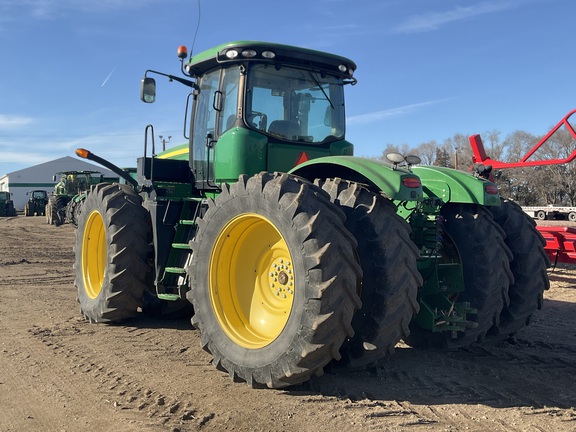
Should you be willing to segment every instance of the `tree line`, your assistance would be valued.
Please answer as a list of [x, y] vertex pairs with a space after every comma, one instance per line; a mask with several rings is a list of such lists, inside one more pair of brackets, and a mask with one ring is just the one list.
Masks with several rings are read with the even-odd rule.
[[[501, 196], [512, 199], [522, 206], [537, 205], [555, 205], [576, 206], [576, 161], [570, 163], [553, 165], [493, 170], [494, 182], [498, 185]], [[414, 154], [420, 157], [423, 165], [430, 165], [453, 168], [467, 172], [471, 172], [472, 160], [472, 151], [467, 135], [458, 133], [440, 143], [434, 140], [422, 143], [412, 149], [407, 144], [400, 145], [388, 144], [378, 159], [385, 159], [385, 155], [391, 152], [396, 152], [405, 155]], [[524, 131], [517, 131], [502, 139], [502, 133], [497, 130], [491, 130], [481, 134], [487, 156], [491, 159], [510, 163], [519, 161], [544, 137], [533, 135]], [[546, 160], [567, 158], [576, 148], [576, 142], [567, 129], [563, 127], [556, 131], [536, 153], [527, 160]]]

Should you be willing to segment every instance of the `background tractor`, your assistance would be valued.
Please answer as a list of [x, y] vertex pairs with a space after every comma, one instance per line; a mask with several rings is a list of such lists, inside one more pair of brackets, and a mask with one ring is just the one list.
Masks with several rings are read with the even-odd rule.
[[0, 191], [0, 217], [5, 217], [16, 216], [17, 214], [12, 201], [11, 197], [11, 193], [6, 191]]
[[44, 190], [34, 190], [27, 193], [28, 201], [25, 206], [24, 211], [24, 216], [45, 216], [46, 206], [48, 202], [48, 193]]
[[[66, 223], [70, 223], [76, 225], [82, 202], [85, 197], [86, 191], [93, 185], [103, 182], [103, 174], [97, 171], [66, 171], [57, 173], [60, 177], [60, 181], [56, 184], [53, 192], [49, 197], [45, 212], [46, 218], [48, 224], [59, 225]], [[53, 179], [56, 180], [56, 174]]]
[[402, 338], [411, 345], [454, 349], [487, 339], [502, 340], [524, 327], [541, 304], [543, 291], [549, 286], [546, 270], [549, 263], [542, 249], [542, 239], [527, 216], [511, 202], [501, 199], [495, 184], [480, 176], [444, 168], [419, 166], [420, 158], [391, 153], [386, 161], [353, 157], [353, 145], [345, 139], [344, 88], [356, 84], [354, 62], [344, 57], [287, 45], [244, 41], [221, 45], [191, 57], [182, 46], [178, 52], [183, 77], [147, 70], [141, 84], [141, 99], [148, 104], [155, 101], [156, 85], [152, 73], [189, 87], [185, 133], [189, 142], [156, 155], [153, 126], [146, 126], [143, 156], [138, 159], [136, 180], [109, 162], [82, 148], [76, 154], [99, 163], [125, 178], [126, 184], [103, 183], [90, 187], [79, 218], [76, 235], [75, 284], [82, 313], [90, 322], [117, 322], [135, 316], [151, 294], [166, 304], [192, 303], [192, 323], [200, 333], [203, 347], [213, 355], [213, 364], [251, 385], [278, 388], [300, 383], [324, 371], [324, 367], [355, 369], [370, 366], [392, 351]]

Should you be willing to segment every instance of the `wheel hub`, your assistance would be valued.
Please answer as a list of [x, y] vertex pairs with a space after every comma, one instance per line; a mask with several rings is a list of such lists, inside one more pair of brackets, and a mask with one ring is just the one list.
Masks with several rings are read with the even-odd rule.
[[291, 262], [282, 258], [278, 258], [272, 263], [271, 270], [269, 274], [269, 285], [274, 295], [281, 299], [287, 299], [294, 294], [293, 288], [294, 284], [294, 279], [292, 266]]

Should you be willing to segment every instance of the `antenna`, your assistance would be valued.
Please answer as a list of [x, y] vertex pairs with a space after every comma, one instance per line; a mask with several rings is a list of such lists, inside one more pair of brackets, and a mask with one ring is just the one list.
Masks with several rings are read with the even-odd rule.
[[199, 28], [200, 24], [201, 16], [201, 0], [197, 0], [198, 8], [198, 18], [197, 25], [194, 36], [190, 52], [189, 58], [192, 58], [194, 51], [194, 47]]

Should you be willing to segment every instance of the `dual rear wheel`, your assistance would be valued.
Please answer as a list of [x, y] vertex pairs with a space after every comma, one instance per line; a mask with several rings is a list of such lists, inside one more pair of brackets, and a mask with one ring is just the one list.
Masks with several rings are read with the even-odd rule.
[[409, 322], [417, 309], [416, 292], [422, 280], [416, 269], [418, 252], [410, 240], [407, 224], [396, 215], [395, 209], [388, 200], [353, 182], [332, 179], [311, 184], [290, 175], [265, 173], [252, 177], [241, 177], [240, 181], [225, 189], [211, 205], [199, 224], [199, 231], [192, 245], [195, 257], [190, 270], [191, 289], [188, 295], [195, 308], [193, 324], [201, 330], [203, 346], [214, 356], [214, 363], [235, 377], [254, 385], [264, 385], [276, 388], [303, 382], [334, 360], [335, 366], [362, 367], [375, 362], [391, 351], [396, 343], [407, 334]]

